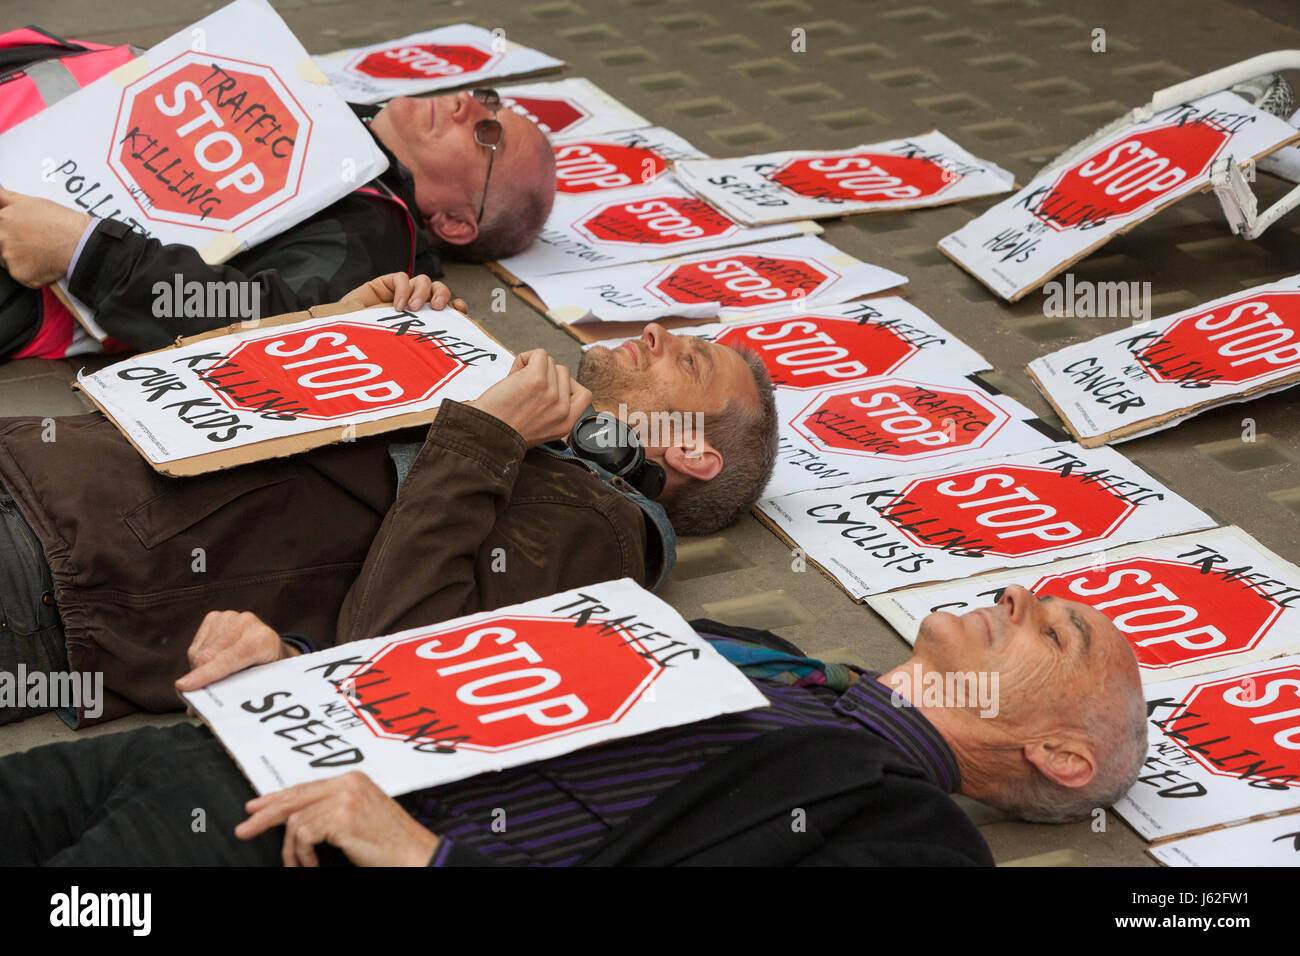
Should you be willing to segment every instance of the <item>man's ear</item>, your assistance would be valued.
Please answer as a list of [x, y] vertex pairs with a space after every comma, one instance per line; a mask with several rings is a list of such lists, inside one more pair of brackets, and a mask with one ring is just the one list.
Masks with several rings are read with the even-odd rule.
[[668, 447], [664, 452], [664, 463], [671, 473], [675, 471], [685, 478], [708, 481], [715, 477], [722, 470], [723, 464], [722, 454], [702, 439], [694, 439], [682, 445]]
[[1023, 751], [1024, 757], [1046, 777], [1059, 785], [1070, 788], [1084, 787], [1092, 781], [1096, 772], [1096, 763], [1090, 746], [1082, 741], [1059, 740], [1035, 741], [1026, 745]]
[[439, 212], [430, 216], [426, 224], [429, 231], [441, 240], [454, 245], [463, 245], [474, 241], [479, 233], [479, 225], [475, 220], [474, 215], [466, 210], [459, 210], [451, 212]]

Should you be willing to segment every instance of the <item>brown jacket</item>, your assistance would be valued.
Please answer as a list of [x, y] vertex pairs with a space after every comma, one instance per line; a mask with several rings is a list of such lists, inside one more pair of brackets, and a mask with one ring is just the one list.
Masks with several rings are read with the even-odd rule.
[[73, 671], [104, 672], [105, 720], [139, 708], [162, 712], [180, 707], [172, 682], [188, 669], [185, 651], [208, 610], [250, 610], [279, 631], [300, 631], [325, 644], [375, 636], [624, 576], [653, 587], [663, 561], [658, 536], [640, 508], [581, 464], [527, 449], [519, 435], [498, 420], [466, 405], [445, 400], [400, 491], [387, 449], [393, 441], [421, 440], [421, 430], [390, 434], [191, 478], [169, 478], [156, 473], [102, 415], [58, 419], [53, 442], [44, 441], [42, 421], [34, 418], [0, 420], [0, 483], [13, 497], [45, 546]]

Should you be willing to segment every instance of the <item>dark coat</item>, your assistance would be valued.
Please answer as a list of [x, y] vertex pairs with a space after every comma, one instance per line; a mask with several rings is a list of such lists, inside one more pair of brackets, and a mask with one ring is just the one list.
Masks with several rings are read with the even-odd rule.
[[186, 651], [204, 614], [213, 610], [251, 610], [275, 629], [346, 641], [390, 633], [624, 576], [653, 587], [661, 564], [658, 539], [638, 506], [580, 464], [526, 448], [522, 437], [498, 420], [467, 405], [445, 400], [399, 493], [388, 443], [422, 439], [422, 430], [385, 435], [190, 478], [170, 478], [157, 474], [102, 415], [58, 419], [54, 442], [44, 441], [40, 418], [0, 420], [0, 483], [13, 497], [45, 547], [73, 670], [104, 673], [106, 720], [136, 708], [165, 712], [180, 706], [172, 681], [188, 670]]

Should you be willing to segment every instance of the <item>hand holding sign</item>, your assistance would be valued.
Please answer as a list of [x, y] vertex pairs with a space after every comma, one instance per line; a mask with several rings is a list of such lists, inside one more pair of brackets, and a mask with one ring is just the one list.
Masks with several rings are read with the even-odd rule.
[[396, 801], [389, 797], [362, 772], [356, 771], [330, 779], [301, 784], [248, 801], [244, 806], [250, 817], [234, 829], [238, 838], [248, 840], [281, 823], [287, 827], [281, 856], [285, 866], [318, 866], [314, 846], [326, 842], [341, 850], [357, 866], [427, 866], [438, 845], [438, 837], [415, 821]]
[[29, 288], [38, 288], [51, 284], [65, 275], [81, 236], [92, 218], [45, 199], [37, 198], [0, 188], [0, 262], [16, 281]]
[[450, 301], [452, 308], [464, 314], [468, 314], [468, 306], [463, 299], [457, 298], [452, 301], [450, 289], [443, 283], [432, 280], [429, 276], [421, 274], [412, 278], [405, 273], [393, 273], [375, 278], [346, 294], [341, 301], [358, 303], [363, 306], [370, 307], [391, 303], [398, 310], [418, 311], [427, 301], [434, 310], [442, 310]]
[[192, 670], [174, 682], [178, 691], [192, 692], [228, 676], [253, 666], [297, 656], [298, 652], [282, 642], [279, 634], [250, 612], [212, 611], [205, 616], [188, 650], [188, 660]]
[[506, 377], [483, 393], [472, 405], [492, 415], [511, 427], [523, 437], [528, 447], [567, 437], [577, 419], [592, 401], [590, 391], [572, 379], [568, 369], [558, 364], [541, 348], [519, 354]]

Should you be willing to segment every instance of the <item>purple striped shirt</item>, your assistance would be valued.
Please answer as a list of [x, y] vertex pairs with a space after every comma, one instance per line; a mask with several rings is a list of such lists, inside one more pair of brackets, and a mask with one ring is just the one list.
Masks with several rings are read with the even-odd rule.
[[895, 705], [891, 690], [865, 671], [842, 695], [824, 686], [789, 686], [756, 679], [755, 685], [768, 699], [771, 706], [614, 741], [555, 758], [406, 795], [399, 802], [441, 840], [430, 865], [444, 865], [455, 846], [459, 855], [468, 849], [491, 862], [514, 865], [572, 865], [594, 850], [614, 827], [694, 771], [739, 744], [776, 729], [795, 726], [820, 726], [858, 730], [888, 740], [936, 786], [948, 793], [956, 792], [961, 784], [955, 758], [942, 736], [917, 709]]

